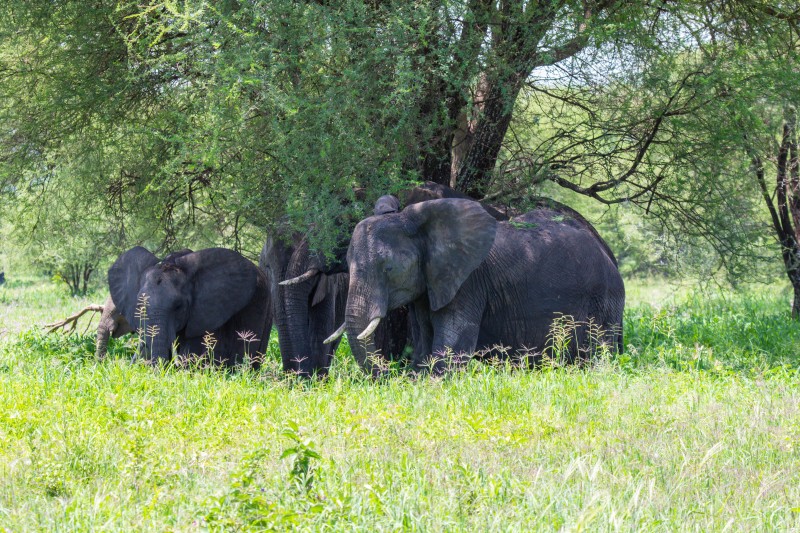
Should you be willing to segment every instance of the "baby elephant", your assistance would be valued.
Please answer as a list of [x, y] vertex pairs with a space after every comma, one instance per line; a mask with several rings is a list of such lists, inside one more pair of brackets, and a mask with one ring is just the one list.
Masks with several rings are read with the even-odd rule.
[[[161, 261], [145, 248], [135, 247], [121, 255], [109, 270], [108, 279], [112, 302], [125, 320], [140, 333], [139, 353], [149, 362], [169, 361], [174, 343], [180, 355], [196, 354], [211, 357], [215, 362], [230, 365], [243, 362], [247, 354], [254, 356], [265, 349], [271, 325], [271, 309], [265, 275], [250, 261], [233, 250], [213, 248], [193, 252], [187, 251], [171, 255]], [[253, 358], [253, 366], [258, 367], [258, 358]]]
[[106, 357], [109, 337], [118, 338], [125, 334], [133, 332], [135, 330], [117, 308], [110, 295], [102, 307], [102, 312], [100, 321], [98, 325], [96, 339], [96, 350], [95, 354], [98, 359]]
[[[109, 338], [118, 338], [126, 334], [136, 331], [117, 307], [110, 295], [102, 307], [101, 317], [97, 328], [96, 341], [96, 350], [95, 354], [98, 359], [103, 359], [107, 354], [107, 350]], [[184, 249], [170, 254], [162, 261], [169, 261], [186, 254], [192, 253], [191, 249]]]

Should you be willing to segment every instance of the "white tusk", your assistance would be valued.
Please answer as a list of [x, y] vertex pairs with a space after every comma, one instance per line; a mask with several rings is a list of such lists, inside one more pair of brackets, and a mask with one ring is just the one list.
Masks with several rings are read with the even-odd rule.
[[372, 320], [368, 325], [364, 331], [356, 338], [359, 340], [364, 340], [374, 333], [378, 326], [380, 322], [381, 318], [377, 317]]
[[345, 323], [343, 323], [334, 333], [323, 341], [323, 344], [329, 344], [333, 342], [340, 337], [341, 337], [345, 330]]
[[279, 285], [284, 286], [292, 285], [301, 283], [316, 275], [320, 272], [319, 269], [311, 268], [303, 274], [294, 278], [289, 279], [279, 282]]

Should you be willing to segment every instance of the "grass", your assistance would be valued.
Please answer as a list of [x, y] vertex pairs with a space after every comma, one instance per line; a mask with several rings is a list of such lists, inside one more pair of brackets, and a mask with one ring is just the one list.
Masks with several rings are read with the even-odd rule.
[[205, 369], [153, 369], [128, 362], [129, 344], [113, 342], [108, 361], [93, 360], [93, 336], [44, 336], [30, 326], [65, 316], [86, 303], [63, 296], [50, 286], [34, 283], [0, 288], [0, 311], [6, 331], [0, 341], [0, 531], [71, 530], [131, 531], [262, 530], [354, 531], [709, 530], [800, 530], [800, 327], [789, 319], [786, 296], [775, 289], [729, 294], [701, 294], [689, 288], [661, 292], [629, 283], [630, 302], [626, 314], [626, 353], [585, 366], [528, 371], [476, 363], [444, 379], [392, 377], [375, 382], [362, 377], [343, 345], [329, 379], [308, 383], [281, 375], [276, 342], [271, 342], [264, 371], [224, 373]]

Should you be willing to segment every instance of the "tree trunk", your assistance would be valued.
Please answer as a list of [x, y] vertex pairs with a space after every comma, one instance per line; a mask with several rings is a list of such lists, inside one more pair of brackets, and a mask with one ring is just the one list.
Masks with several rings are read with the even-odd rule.
[[761, 155], [751, 150], [753, 165], [755, 176], [771, 218], [772, 225], [781, 246], [781, 253], [787, 275], [793, 288], [794, 296], [792, 308], [792, 317], [800, 320], [800, 228], [796, 225], [800, 217], [800, 160], [798, 154], [798, 145], [796, 133], [796, 108], [788, 107], [785, 111], [782, 139], [778, 149], [774, 200], [765, 178], [765, 170]]
[[491, 178], [491, 174], [498, 159], [504, 138], [512, 119], [513, 104], [521, 88], [521, 84], [514, 80], [506, 80], [505, 83], [496, 83], [490, 88], [482, 107], [482, 113], [476, 125], [467, 154], [459, 171], [456, 181], [457, 189], [474, 198], [480, 199], [486, 194]]

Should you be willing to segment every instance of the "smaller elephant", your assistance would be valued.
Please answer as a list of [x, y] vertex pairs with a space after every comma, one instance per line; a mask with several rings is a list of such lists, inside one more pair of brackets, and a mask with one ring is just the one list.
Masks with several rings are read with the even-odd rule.
[[[102, 360], [107, 354], [107, 348], [110, 337], [117, 338], [129, 333], [136, 331], [117, 307], [110, 295], [104, 304], [103, 303], [101, 317], [97, 328], [96, 341], [96, 357]], [[164, 261], [168, 261], [193, 252], [189, 248], [172, 253], [165, 257]]]
[[[145, 248], [135, 247], [122, 254], [109, 270], [108, 278], [112, 301], [126, 321], [140, 332], [139, 352], [148, 362], [169, 361], [174, 343], [180, 355], [196, 354], [213, 358], [214, 362], [230, 366], [243, 362], [247, 355], [263, 352], [267, 344], [272, 317], [266, 276], [258, 267], [235, 251], [221, 248], [212, 248], [194, 252], [186, 251], [169, 256], [161, 261]], [[258, 368], [258, 362], [255, 358], [250, 361]]]
[[109, 296], [103, 306], [103, 310], [101, 316], [97, 329], [96, 340], [96, 350], [95, 354], [98, 359], [102, 359], [106, 356], [109, 339], [111, 337], [118, 338], [126, 334], [136, 331], [117, 308], [112, 298]]

